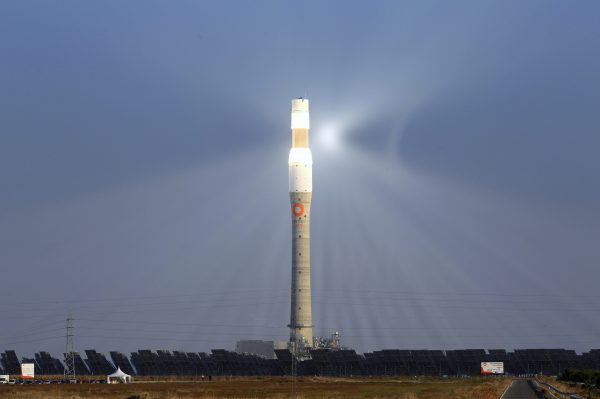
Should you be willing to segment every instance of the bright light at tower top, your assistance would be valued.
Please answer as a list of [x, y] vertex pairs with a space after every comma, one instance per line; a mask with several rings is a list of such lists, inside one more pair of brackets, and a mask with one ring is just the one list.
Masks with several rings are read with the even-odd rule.
[[297, 98], [292, 100], [292, 108], [291, 125], [291, 129], [310, 129], [309, 112], [309, 103], [308, 99], [301, 98]]
[[292, 109], [291, 110], [292, 147], [289, 156], [289, 164], [301, 164], [307, 166], [312, 165], [312, 154], [309, 145], [309, 100], [301, 97], [291, 100]]

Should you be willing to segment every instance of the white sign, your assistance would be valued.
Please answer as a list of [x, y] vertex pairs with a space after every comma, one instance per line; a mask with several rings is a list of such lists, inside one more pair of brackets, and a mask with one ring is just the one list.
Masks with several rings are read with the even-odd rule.
[[504, 366], [503, 362], [481, 362], [481, 374], [504, 374]]
[[33, 379], [34, 377], [34, 364], [32, 363], [22, 363], [21, 366], [21, 378], [29, 378]]

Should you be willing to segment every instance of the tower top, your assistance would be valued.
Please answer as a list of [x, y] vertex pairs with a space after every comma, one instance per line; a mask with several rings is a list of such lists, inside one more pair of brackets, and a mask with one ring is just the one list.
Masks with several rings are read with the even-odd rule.
[[310, 129], [309, 116], [309, 100], [304, 98], [298, 98], [291, 101], [292, 108], [291, 113], [291, 129]]

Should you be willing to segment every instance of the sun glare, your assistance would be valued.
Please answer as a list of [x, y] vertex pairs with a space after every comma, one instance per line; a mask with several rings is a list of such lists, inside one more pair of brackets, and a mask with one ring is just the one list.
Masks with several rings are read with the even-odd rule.
[[341, 144], [340, 130], [336, 126], [332, 125], [327, 125], [318, 132], [318, 144], [325, 149], [331, 151], [335, 151], [340, 148]]

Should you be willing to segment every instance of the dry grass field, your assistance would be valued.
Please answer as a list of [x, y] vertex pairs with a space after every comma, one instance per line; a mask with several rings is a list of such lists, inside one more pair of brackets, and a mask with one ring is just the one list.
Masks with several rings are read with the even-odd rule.
[[[209, 382], [192, 381], [188, 382], [178, 381], [161, 382], [149, 381], [142, 381], [127, 385], [82, 384], [72, 385], [44, 385], [0, 386], [0, 398], [23, 399], [167, 399], [212, 398], [289, 398], [291, 391], [291, 380], [285, 377], [239, 378], [213, 380]], [[455, 379], [363, 378], [334, 378], [300, 377], [297, 384], [297, 397], [303, 399], [340, 398], [373, 398], [424, 399], [498, 399], [510, 382], [508, 379], [495, 379], [487, 380], [479, 378]]]

